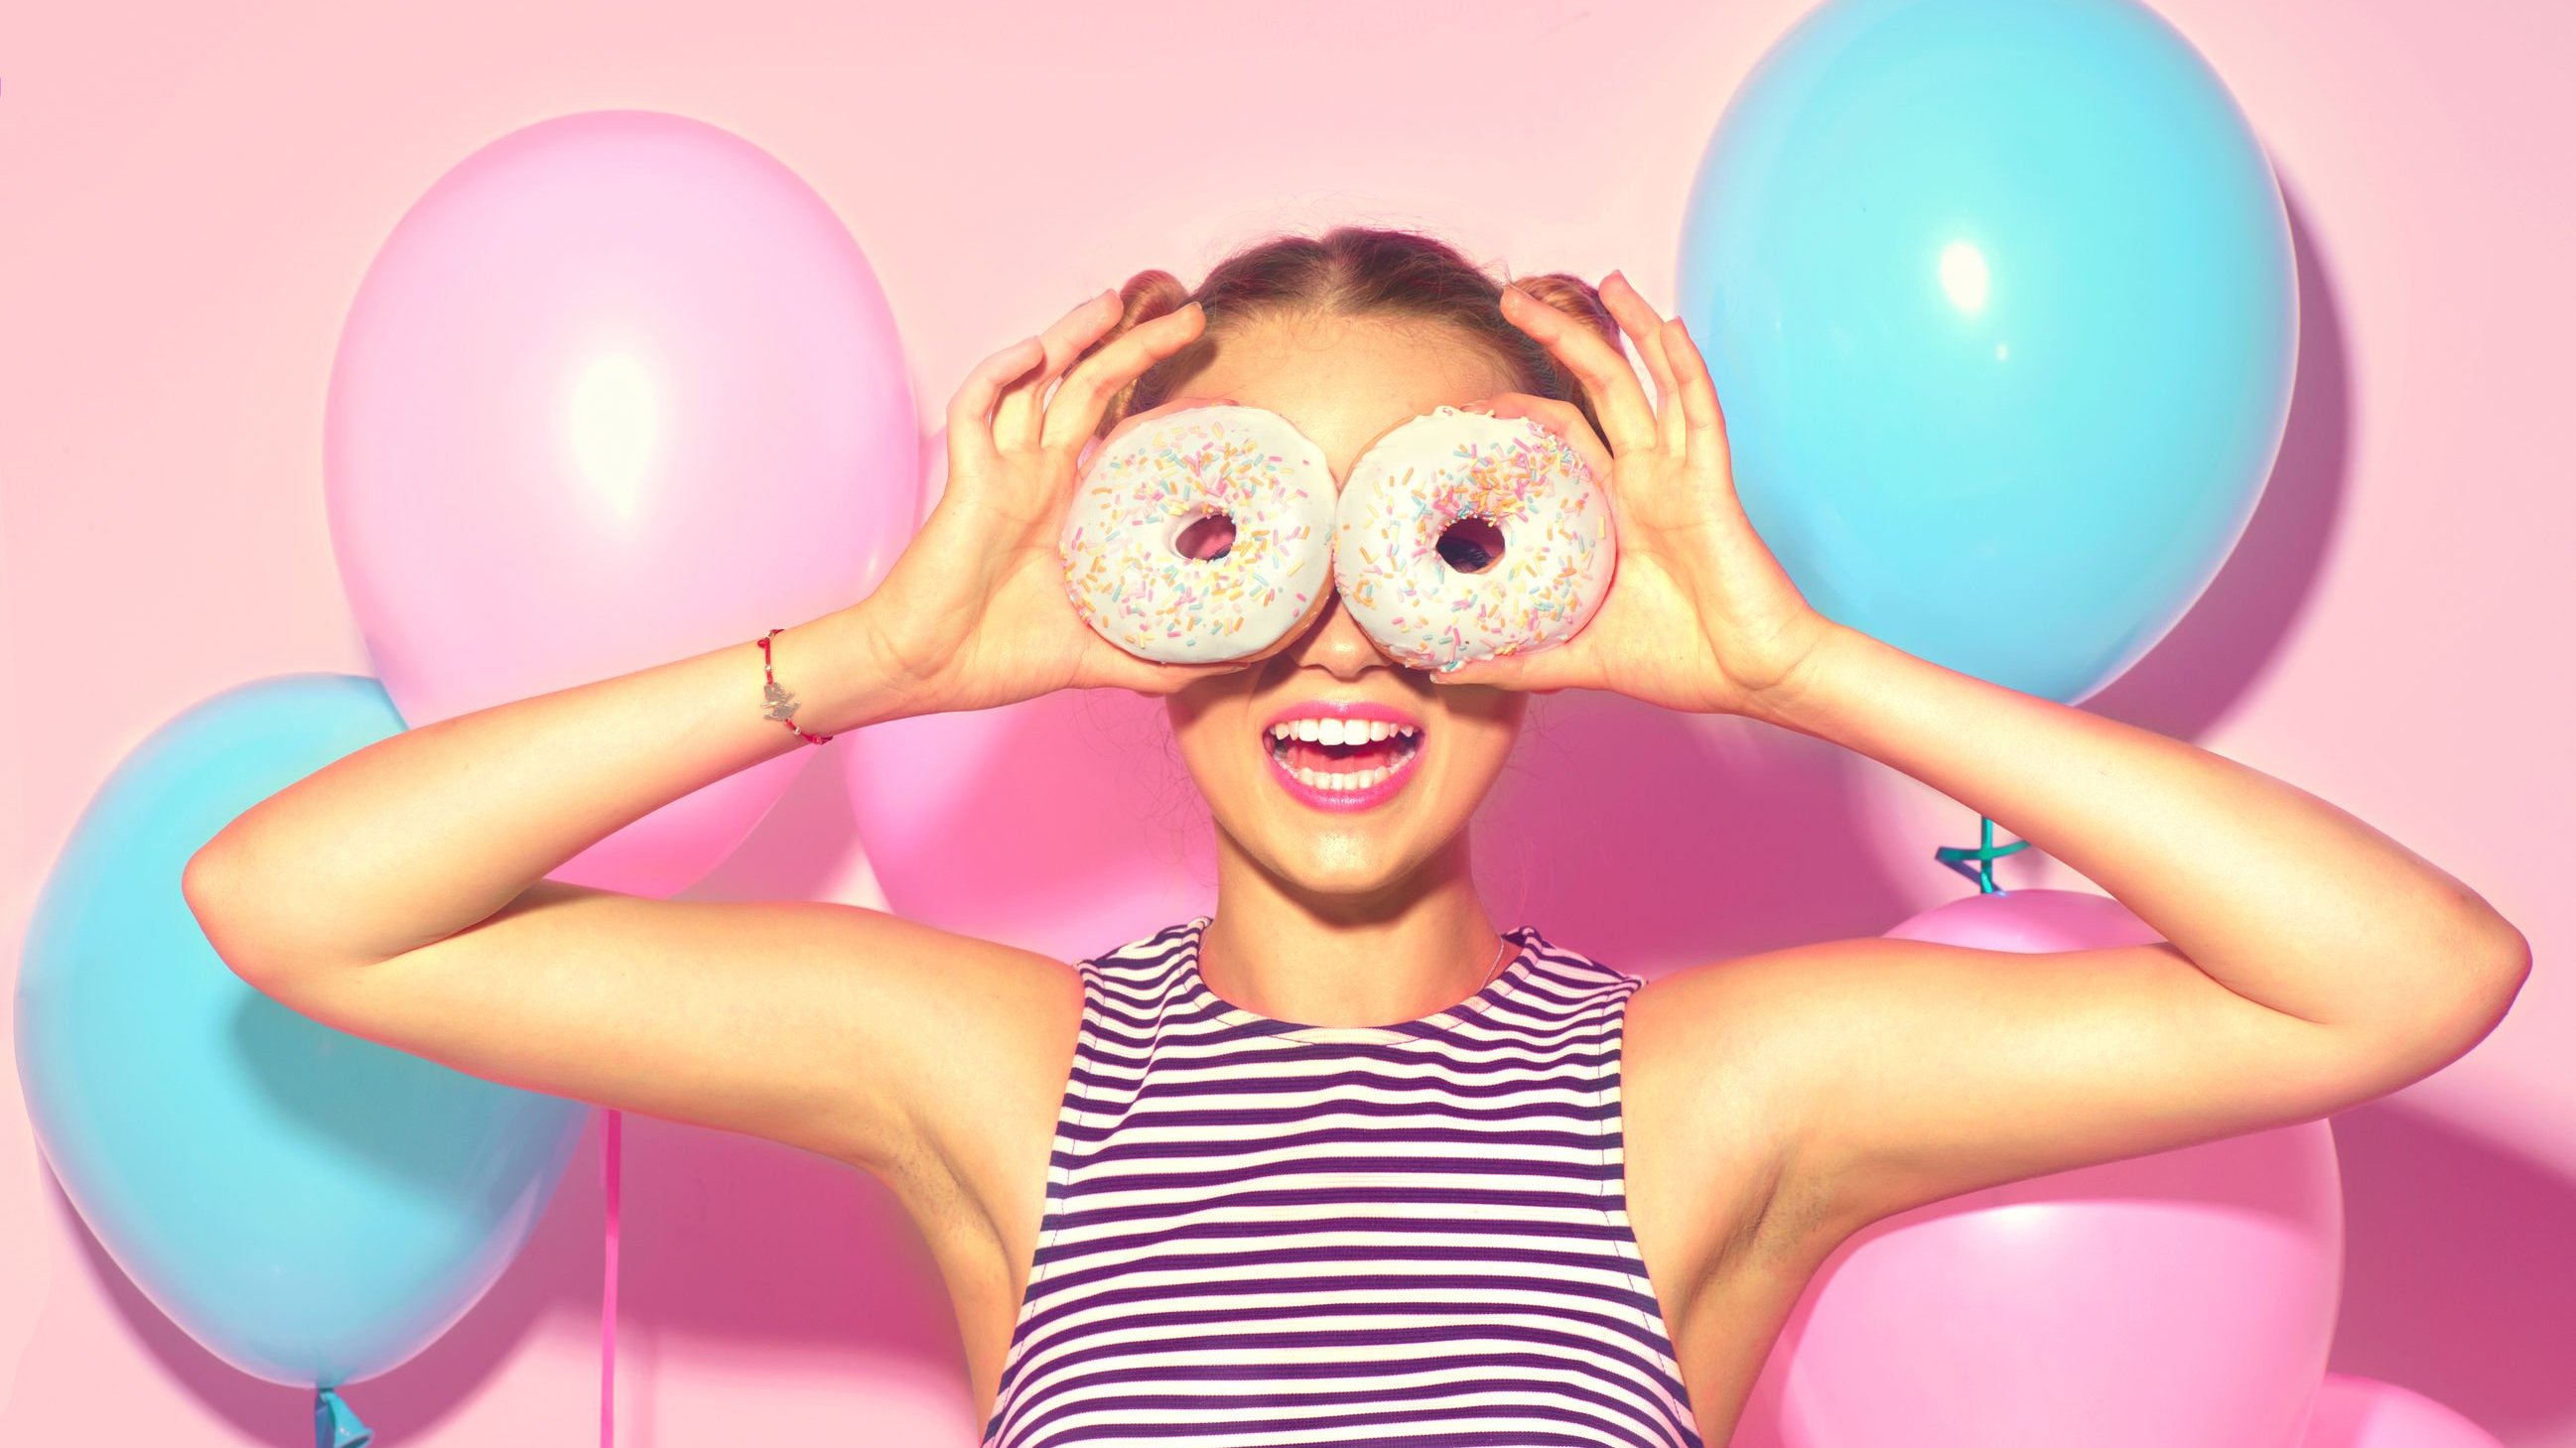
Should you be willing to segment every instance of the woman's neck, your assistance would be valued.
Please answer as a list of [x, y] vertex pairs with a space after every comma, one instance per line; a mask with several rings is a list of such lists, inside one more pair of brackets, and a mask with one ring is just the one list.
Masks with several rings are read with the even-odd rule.
[[1250, 857], [1219, 827], [1219, 901], [1201, 941], [1200, 974], [1213, 992], [1229, 1003], [1267, 1017], [1318, 1026], [1355, 1027], [1386, 1025], [1433, 1015], [1473, 996], [1490, 979], [1505, 948], [1475, 888], [1466, 831], [1404, 880], [1369, 895], [1329, 894], [1305, 890]]

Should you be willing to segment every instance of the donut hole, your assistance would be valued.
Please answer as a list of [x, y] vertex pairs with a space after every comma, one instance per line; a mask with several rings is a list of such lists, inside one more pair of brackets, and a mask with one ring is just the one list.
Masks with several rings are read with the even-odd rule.
[[1183, 557], [1200, 561], [1210, 561], [1226, 557], [1235, 542], [1236, 528], [1233, 519], [1223, 512], [1210, 510], [1199, 513], [1183, 524], [1174, 534], [1171, 546]]
[[1455, 520], [1442, 532], [1435, 546], [1441, 557], [1453, 571], [1472, 574], [1485, 572], [1501, 559], [1504, 551], [1504, 539], [1500, 530], [1488, 519], [1470, 515]]

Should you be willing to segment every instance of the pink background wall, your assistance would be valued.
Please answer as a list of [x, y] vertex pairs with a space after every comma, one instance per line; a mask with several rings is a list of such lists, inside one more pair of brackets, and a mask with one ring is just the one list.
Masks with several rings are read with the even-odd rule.
[[[1684, 186], [1731, 86], [1804, 0], [1580, 6], [1560, 3], [855, 7], [520, 4], [25, 6], [10, 13], [0, 63], [0, 678], [6, 678], [0, 936], [13, 958], [42, 874], [92, 789], [146, 732], [213, 691], [278, 672], [369, 670], [345, 609], [320, 505], [320, 405], [342, 311], [387, 229], [443, 169], [517, 126], [594, 107], [670, 110], [732, 129], [802, 173], [848, 222], [894, 301], [929, 430], [966, 365], [1146, 265], [1189, 278], [1257, 231], [1356, 220], [1431, 228], [1520, 272], [1619, 268], [1668, 303]], [[2237, 556], [2178, 632], [2092, 708], [2208, 745], [2335, 800], [2474, 884], [2529, 933], [2541, 961], [2511, 1019], [2457, 1066], [2339, 1120], [2352, 1256], [2333, 1366], [2428, 1392], [2520, 1448], [2576, 1448], [2576, 992], [2554, 965], [2571, 936], [2569, 705], [2569, 369], [2576, 8], [2540, 0], [2357, 6], [2334, 0], [2167, 0], [2162, 9], [2225, 74], [2271, 149], [2290, 203], [2304, 285], [2303, 367], [2281, 466]], [[864, 1176], [766, 1144], [629, 1118], [620, 1437], [635, 1448], [743, 1441], [970, 1442], [974, 1425], [938, 1277], [890, 1198]], [[1500, 907], [1631, 970], [1884, 927], [1962, 889], [1930, 849], [1974, 842], [1974, 814], [1860, 758], [1734, 720], [1684, 720], [1573, 694], [1556, 700], [1499, 815], [1562, 821], [1602, 799], [1639, 833], [1586, 876], [1583, 851], [1493, 858]], [[165, 1322], [94, 1243], [45, 1170], [8, 1072], [0, 1077], [0, 1441], [64, 1443], [113, 1408], [127, 1442], [302, 1442], [307, 1394], [239, 1376]], [[527, 1253], [455, 1332], [351, 1399], [394, 1444], [578, 1443], [595, 1432], [599, 1188], [587, 1145]], [[1101, 949], [1205, 897], [1204, 823], [1173, 803], [1154, 713], [1102, 695], [1046, 707], [1147, 766], [1138, 784], [1085, 787], [1088, 834], [1147, 838], [1124, 893], [1104, 898], [1071, 850], [1025, 856], [1031, 899], [1090, 897]], [[850, 827], [851, 755], [827, 750], [703, 894], [879, 899]], [[2006, 885], [2079, 884], [2055, 865], [2014, 857]]]

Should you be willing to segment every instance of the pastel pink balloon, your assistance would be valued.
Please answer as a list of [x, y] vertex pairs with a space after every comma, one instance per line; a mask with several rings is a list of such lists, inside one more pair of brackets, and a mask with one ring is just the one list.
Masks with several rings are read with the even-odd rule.
[[907, 918], [1067, 960], [1093, 955], [1214, 908], [1214, 849], [1209, 812], [1172, 749], [1164, 702], [1120, 690], [1064, 691], [994, 710], [921, 716], [871, 727], [844, 762], [850, 806], [872, 870], [891, 909]]
[[[325, 431], [325, 493], [340, 572], [378, 677], [411, 727], [723, 647], [735, 648], [738, 707], [756, 721], [762, 706], [759, 637], [863, 598], [910, 537], [917, 508], [918, 434], [913, 392], [889, 306], [866, 259], [832, 208], [792, 171], [741, 137], [687, 117], [613, 110], [547, 120], [498, 139], [444, 174], [396, 225], [353, 299], [330, 380]], [[732, 851], [817, 751], [803, 746], [687, 794], [573, 857], [552, 878], [658, 896], [685, 889]], [[649, 734], [687, 727], [679, 718], [606, 721], [603, 727]], [[780, 682], [797, 687], [782, 651]]]
[[[2324, 1370], [2340, 1296], [2343, 1218], [2332, 1133], [2315, 1120], [2025, 1180], [1929, 1204], [1866, 1227], [1828, 1256], [1790, 1315], [1755, 1386], [1736, 1440], [1744, 1448], [2066, 1448], [2293, 1448]], [[2048, 951], [2153, 941], [2158, 936], [2115, 900], [2080, 892], [2029, 889], [1970, 896], [1919, 915], [1889, 935], [2013, 951]]]
[[2429, 1398], [2399, 1386], [2359, 1376], [2331, 1373], [2325, 1375], [2316, 1399], [2312, 1420], [2299, 1448], [2504, 1448], [2499, 1440], [2457, 1412]]

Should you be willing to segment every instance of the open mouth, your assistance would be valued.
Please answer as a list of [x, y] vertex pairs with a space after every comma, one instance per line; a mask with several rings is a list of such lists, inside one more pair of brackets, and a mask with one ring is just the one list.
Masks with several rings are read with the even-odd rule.
[[1289, 794], [1314, 808], [1342, 811], [1370, 808], [1394, 796], [1408, 780], [1423, 747], [1424, 730], [1419, 720], [1398, 707], [1371, 702], [1318, 700], [1281, 709], [1263, 726], [1262, 742], [1269, 755], [1273, 776]]
[[1363, 790], [1388, 781], [1420, 752], [1419, 727], [1378, 720], [1307, 717], [1273, 724], [1267, 736], [1272, 758], [1284, 771], [1308, 787], [1343, 792]]

